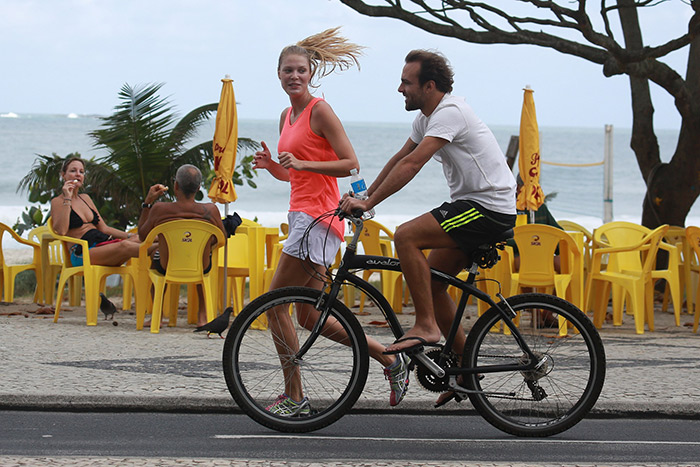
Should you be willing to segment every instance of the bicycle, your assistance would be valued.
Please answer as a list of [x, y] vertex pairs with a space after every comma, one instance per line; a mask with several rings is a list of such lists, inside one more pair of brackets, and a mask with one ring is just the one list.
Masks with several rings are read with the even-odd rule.
[[[523, 437], [546, 437], [568, 430], [586, 416], [599, 397], [605, 379], [605, 352], [599, 334], [587, 316], [572, 304], [555, 296], [538, 293], [527, 293], [505, 298], [497, 292], [498, 303], [474, 285], [479, 268], [493, 267], [500, 258], [497, 252], [512, 235], [510, 231], [477, 249], [465, 281], [431, 268], [432, 278], [457, 287], [462, 291], [455, 318], [443, 344], [420, 349], [409, 355], [420, 383], [429, 390], [439, 392], [452, 390], [458, 399], [468, 398], [476, 411], [491, 424], [504, 432]], [[308, 432], [330, 425], [350, 410], [362, 392], [367, 378], [369, 359], [365, 335], [359, 321], [338, 297], [343, 285], [356, 287], [373, 301], [384, 316], [396, 340], [403, 335], [402, 327], [387, 300], [375, 287], [353, 273], [367, 268], [400, 271], [400, 261], [395, 258], [357, 254], [357, 244], [364, 225], [360, 216], [348, 216], [355, 227], [354, 236], [347, 246], [338, 269], [329, 276], [324, 290], [301, 287], [288, 287], [268, 292], [249, 303], [235, 319], [225, 341], [223, 353], [223, 368], [228, 389], [241, 410], [263, 426], [284, 432]], [[285, 416], [276, 415], [266, 409], [285, 389], [283, 367], [290, 371], [298, 371], [309, 403], [306, 412]], [[469, 332], [461, 360], [450, 350], [465, 311], [469, 295], [490, 304], [490, 308], [478, 318]], [[295, 316], [296, 341], [284, 343], [268, 329], [263, 331], [259, 322], [277, 307]], [[559, 338], [559, 330], [540, 326], [540, 311], [549, 311], [567, 326], [567, 338]], [[319, 320], [304, 322], [305, 307], [315, 307]], [[338, 210], [333, 215], [344, 215]]]

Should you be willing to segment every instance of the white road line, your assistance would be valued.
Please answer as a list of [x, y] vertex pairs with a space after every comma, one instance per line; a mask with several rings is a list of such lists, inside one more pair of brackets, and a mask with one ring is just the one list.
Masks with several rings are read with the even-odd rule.
[[661, 445], [700, 446], [700, 441], [695, 442], [691, 441], [687, 442], [680, 441], [630, 440], [564, 440], [540, 438], [524, 439], [461, 439], [447, 438], [433, 439], [429, 438], [373, 437], [335, 436], [273, 434], [267, 435], [227, 435], [221, 434], [212, 436], [215, 439], [285, 439], [294, 440], [298, 439], [315, 440], [352, 441], [409, 442], [452, 443], [501, 443], [524, 444], [528, 443], [537, 444], [610, 444], [633, 445]]

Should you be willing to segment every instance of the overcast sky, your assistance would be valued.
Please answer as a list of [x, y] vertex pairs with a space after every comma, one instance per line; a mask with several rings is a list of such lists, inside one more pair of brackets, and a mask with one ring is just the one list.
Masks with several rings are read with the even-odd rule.
[[[456, 71], [454, 94], [464, 96], [487, 124], [518, 125], [522, 101], [522, 88], [528, 84], [534, 89], [539, 125], [601, 127], [609, 123], [623, 128], [632, 126], [627, 77], [604, 78], [600, 65], [532, 46], [476, 45], [431, 35], [397, 20], [365, 17], [334, 0], [0, 0], [0, 54], [2, 65], [0, 76], [0, 113], [110, 114], [117, 103], [117, 95], [123, 84], [166, 83], [162, 90], [182, 115], [200, 105], [218, 101], [222, 79], [226, 73], [233, 77], [240, 118], [276, 119], [288, 103], [275, 73], [280, 48], [327, 28], [341, 25], [344, 36], [367, 47], [360, 68], [326, 77], [317, 93], [323, 94], [343, 121], [409, 122], [414, 116], [403, 109], [403, 98], [396, 92], [405, 53], [414, 48], [435, 48], [446, 54]], [[680, 0], [670, 0], [642, 16], [645, 39], [652, 46], [686, 28], [692, 10]], [[677, 128], [680, 120], [669, 95], [653, 85], [657, 128]], [[684, 76], [687, 50], [665, 60]]]

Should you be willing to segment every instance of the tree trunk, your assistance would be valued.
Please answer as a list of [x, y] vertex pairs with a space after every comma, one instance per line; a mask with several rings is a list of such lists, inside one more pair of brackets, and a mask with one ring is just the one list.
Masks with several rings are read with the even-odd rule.
[[[700, 194], [700, 112], [697, 105], [700, 100], [700, 37], [696, 37], [690, 44], [686, 81], [690, 97], [687, 101], [676, 100], [677, 107], [684, 107], [683, 117], [677, 147], [670, 162], [659, 166], [648, 184], [642, 219], [642, 224], [652, 228], [662, 224], [685, 226], [686, 216]], [[700, 20], [700, 14], [697, 10], [690, 22], [691, 26]]]
[[[630, 145], [635, 154], [642, 176], [646, 182], [648, 190], [650, 181], [656, 180], [655, 174], [657, 174], [661, 163], [658, 144], [653, 125], [653, 116], [654, 110], [649, 87], [649, 82], [647, 78], [629, 75], [633, 115], [633, 121]], [[626, 49], [636, 51], [643, 49], [644, 45], [636, 7], [635, 0], [618, 0], [618, 8]], [[648, 210], [648, 205], [645, 201], [643, 210]]]

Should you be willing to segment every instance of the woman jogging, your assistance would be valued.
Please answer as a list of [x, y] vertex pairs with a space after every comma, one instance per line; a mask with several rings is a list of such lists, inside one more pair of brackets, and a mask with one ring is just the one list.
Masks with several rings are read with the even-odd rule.
[[[262, 142], [263, 150], [255, 153], [254, 164], [255, 169], [267, 169], [276, 179], [291, 183], [290, 207], [288, 215], [289, 233], [270, 290], [288, 286], [304, 286], [321, 289], [323, 285], [324, 271], [333, 261], [344, 237], [344, 224], [336, 218], [329, 223], [316, 225], [302, 243], [305, 231], [315, 218], [326, 212], [337, 208], [340, 196], [336, 177], [349, 177], [351, 169], [359, 169], [359, 164], [353, 148], [340, 121], [326, 101], [311, 94], [310, 88], [318, 86], [313, 82], [333, 72], [336, 68], [343, 70], [357, 64], [362, 47], [349, 42], [338, 34], [338, 28], [333, 28], [307, 38], [282, 50], [278, 63], [278, 76], [282, 87], [289, 97], [291, 106], [282, 111], [279, 123], [278, 162], [274, 161], [266, 144]], [[292, 322], [286, 307], [268, 313], [269, 326], [273, 333], [285, 376], [285, 392], [266, 409], [279, 415], [300, 416], [310, 412], [311, 402], [304, 396], [299, 368], [290, 357], [297, 351], [298, 343]], [[385, 367], [385, 375], [391, 386], [390, 405], [396, 405], [402, 400], [408, 385], [408, 370], [406, 357], [402, 354], [383, 355], [384, 346], [372, 338], [367, 338], [370, 355]], [[304, 327], [314, 326], [318, 313], [311, 306], [296, 310], [296, 319]], [[324, 334], [342, 342], [342, 334], [338, 335], [339, 324], [328, 322]]]

